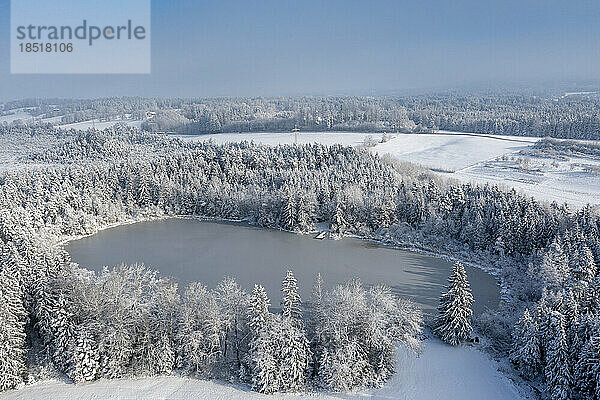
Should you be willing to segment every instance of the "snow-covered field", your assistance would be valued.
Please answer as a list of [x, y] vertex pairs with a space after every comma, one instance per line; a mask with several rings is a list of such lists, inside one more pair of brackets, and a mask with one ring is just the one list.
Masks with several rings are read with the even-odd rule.
[[540, 138], [469, 134], [446, 132], [441, 131], [435, 134], [424, 134], [398, 135], [386, 143], [379, 144], [373, 149], [379, 154], [390, 154], [395, 158], [420, 164], [442, 173], [447, 176], [466, 182], [498, 184], [514, 188], [537, 199], [561, 204], [566, 202], [575, 208], [588, 204], [600, 205], [600, 173], [590, 172], [595, 168], [600, 168], [600, 160], [589, 157], [569, 157], [565, 160], [538, 157], [530, 155], [520, 155], [521, 151], [530, 149]]
[[66, 124], [61, 123], [62, 116], [47, 117], [43, 114], [35, 117], [30, 114], [27, 109], [16, 109], [10, 111], [10, 114], [4, 115], [0, 115], [0, 124], [4, 123], [9, 124], [19, 120], [26, 124], [47, 123], [51, 124], [61, 129], [73, 129], [83, 131], [92, 128], [102, 130], [113, 126], [118, 123], [122, 123], [128, 126], [140, 128], [143, 121], [141, 120], [115, 118], [108, 121], [101, 121], [97, 119], [90, 120]]
[[[384, 143], [379, 143], [383, 134], [371, 133], [326, 132], [299, 132], [298, 143], [306, 143], [339, 144], [357, 146], [363, 145], [367, 137], [378, 143], [371, 150], [381, 155], [389, 154], [397, 159], [420, 164], [444, 175], [466, 182], [498, 184], [513, 188], [540, 200], [567, 203], [574, 207], [581, 207], [588, 203], [595, 205], [600, 204], [600, 174], [591, 172], [589, 167], [598, 166], [600, 160], [570, 156], [566, 161], [519, 155], [520, 151], [529, 149], [540, 138], [490, 135], [440, 131], [430, 134], [392, 134], [391, 139]], [[217, 143], [236, 142], [244, 140], [271, 145], [294, 143], [294, 133], [226, 133], [213, 135], [181, 136], [185, 140], [213, 140]], [[527, 157], [529, 161], [518, 161]]]
[[116, 399], [216, 399], [220, 400], [285, 398], [289, 399], [312, 398], [327, 400], [332, 399], [359, 399], [438, 400], [448, 399], [457, 400], [515, 400], [525, 398], [510, 380], [498, 370], [498, 364], [483, 353], [469, 346], [456, 348], [443, 344], [438, 339], [430, 339], [425, 342], [422, 354], [418, 357], [403, 350], [398, 355], [398, 372], [383, 388], [364, 391], [349, 394], [317, 393], [305, 395], [279, 394], [272, 396], [262, 395], [251, 391], [246, 386], [235, 386], [217, 382], [177, 377], [159, 377], [123, 380], [102, 380], [94, 383], [74, 385], [56, 381], [43, 382], [0, 395], [0, 400], [9, 400]]
[[62, 115], [58, 115], [60, 116], [50, 117], [46, 117], [44, 116], [41, 118], [39, 120], [40, 123], [45, 123], [54, 124], [52, 125], [60, 124], [63, 117]]
[[458, 179], [480, 183], [498, 183], [507, 185], [537, 198], [549, 201], [555, 201], [560, 204], [565, 202], [575, 207], [581, 207], [588, 203], [595, 205], [600, 204], [600, 172], [591, 172], [595, 168], [600, 171], [600, 160], [581, 157], [570, 157], [566, 160], [528, 156], [517, 154], [508, 154], [508, 155], [485, 161], [459, 171], [452, 175]]
[[0, 124], [5, 123], [9, 124], [17, 120], [20, 120], [25, 123], [32, 121], [33, 117], [26, 110], [20, 109], [16, 109], [18, 110], [12, 110], [14, 111], [9, 114], [5, 115], [0, 115]]
[[374, 147], [374, 151], [381, 155], [388, 153], [401, 160], [417, 163], [433, 169], [449, 172], [453, 172], [503, 154], [519, 151], [526, 148], [538, 139], [499, 136], [473, 135], [440, 132], [433, 134], [402, 134], [396, 135], [386, 143], [381, 143]]

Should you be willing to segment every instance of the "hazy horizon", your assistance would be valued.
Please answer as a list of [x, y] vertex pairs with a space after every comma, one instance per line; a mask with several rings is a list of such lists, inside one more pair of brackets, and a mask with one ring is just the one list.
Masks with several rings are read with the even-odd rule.
[[152, 1], [152, 73], [148, 75], [10, 75], [9, 42], [10, 13], [9, 0], [0, 0], [0, 79], [0, 101], [37, 97], [90, 98], [113, 96], [170, 97], [206, 97], [332, 95], [382, 95], [419, 90], [423, 91], [471, 87], [498, 87], [504, 85], [544, 86], [544, 82], [568, 83], [595, 82], [600, 81], [600, 52], [597, 44], [600, 37], [600, 2], [508, 1], [496, 4], [485, 3], [433, 1], [426, 3], [380, 0], [368, 2], [331, 0], [323, 3], [311, 0], [282, 2], [267, 0], [255, 3], [236, 1], [198, 1], [184, 0], [175, 3], [159, 0]]

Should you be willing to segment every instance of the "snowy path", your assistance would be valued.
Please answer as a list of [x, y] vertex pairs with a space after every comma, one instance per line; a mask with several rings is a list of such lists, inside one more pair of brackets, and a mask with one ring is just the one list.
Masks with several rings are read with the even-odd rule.
[[247, 387], [235, 386], [209, 381], [175, 377], [160, 377], [109, 381], [104, 380], [88, 384], [73, 385], [60, 382], [44, 382], [0, 395], [0, 400], [10, 400], [115, 399], [183, 399], [212, 399], [223, 400], [246, 399], [265, 399], [286, 398], [290, 399], [313, 398], [326, 400], [333, 399], [370, 399], [427, 400], [514, 400], [523, 398], [510, 380], [497, 370], [497, 364], [483, 353], [471, 347], [453, 348], [443, 344], [436, 339], [430, 339], [424, 345], [423, 354], [417, 358], [411, 354], [401, 351], [398, 356], [398, 372], [384, 388], [349, 394], [320, 393], [306, 395], [280, 394], [273, 396], [268, 396], [249, 391]]

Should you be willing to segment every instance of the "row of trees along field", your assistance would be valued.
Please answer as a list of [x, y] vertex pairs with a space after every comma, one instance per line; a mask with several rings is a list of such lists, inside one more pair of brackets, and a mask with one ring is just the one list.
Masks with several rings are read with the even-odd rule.
[[[97, 275], [71, 266], [67, 255], [51, 244], [70, 236], [94, 233], [99, 228], [143, 215], [200, 215], [244, 220], [260, 226], [305, 232], [320, 222], [329, 222], [335, 235], [353, 234], [399, 244], [409, 243], [460, 256], [497, 270], [508, 295], [497, 312], [490, 312], [476, 320], [476, 329], [490, 338], [499, 355], [513, 349], [512, 358], [519, 371], [557, 399], [598, 396], [600, 285], [598, 266], [600, 259], [600, 219], [587, 207], [575, 212], [555, 204], [548, 205], [499, 187], [449, 183], [413, 166], [378, 157], [365, 150], [339, 146], [310, 145], [270, 147], [246, 143], [219, 145], [208, 143], [189, 144], [150, 134], [140, 134], [131, 145], [128, 131], [121, 129], [74, 134], [61, 145], [33, 156], [32, 160], [45, 160], [49, 166], [0, 172], [0, 242], [2, 253], [2, 340], [3, 388], [13, 387], [24, 379], [25, 353], [46, 354], [47, 359], [33, 357], [36, 363], [51, 365], [77, 378], [75, 360], [90, 360], [81, 349], [88, 349], [93, 360], [100, 349], [133, 348], [115, 355], [113, 372], [117, 376], [162, 372], [161, 362], [194, 365], [177, 345], [186, 303], [189, 293], [201, 293], [201, 284], [179, 294], [172, 283], [140, 267], [122, 267]], [[380, 384], [391, 371], [374, 368], [368, 343], [361, 330], [351, 335], [330, 330], [322, 351], [312, 347], [317, 330], [313, 318], [303, 318], [305, 337], [296, 357], [308, 353], [326, 363], [350, 362], [362, 366], [358, 375], [344, 376], [343, 381], [332, 383], [339, 373], [319, 372], [308, 381], [339, 389]], [[350, 282], [325, 295], [327, 308], [348, 307], [353, 315], [375, 315], [386, 291], [372, 292]], [[257, 340], [256, 332], [248, 335], [248, 349], [261, 345], [277, 348], [280, 336], [301, 338], [298, 324], [274, 315], [267, 327], [280, 333]], [[417, 320], [414, 309], [395, 298], [389, 319]], [[136, 151], [148, 141], [148, 156], [120, 159], [111, 155], [117, 143]], [[264, 373], [238, 360], [239, 376], [260, 387], [255, 378]], [[233, 319], [242, 318], [241, 313], [200, 317]], [[207, 338], [209, 327], [200, 322], [198, 338]], [[192, 301], [212, 302], [208, 295], [192, 295]], [[241, 345], [229, 343], [226, 351], [231, 356]], [[331, 324], [365, 324], [365, 320], [349, 320]], [[152, 152], [162, 144], [170, 149], [168, 154]], [[401, 333], [418, 332], [409, 325], [402, 324]], [[82, 155], [93, 152], [96, 158], [86, 162]], [[213, 369], [202, 364], [197, 369], [202, 374]], [[275, 353], [268, 362], [277, 364], [280, 353]], [[291, 389], [276, 385], [264, 391]], [[389, 346], [376, 354], [389, 356]], [[226, 307], [221, 299], [213, 311]], [[118, 292], [121, 302], [110, 302]], [[195, 316], [187, 315], [192, 326]]]

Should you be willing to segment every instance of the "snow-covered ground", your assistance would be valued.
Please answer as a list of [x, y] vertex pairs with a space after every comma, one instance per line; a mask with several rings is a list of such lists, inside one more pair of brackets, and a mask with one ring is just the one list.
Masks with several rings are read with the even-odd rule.
[[4, 123], [9, 124], [20, 119], [25, 124], [48, 123], [62, 129], [73, 129], [83, 131], [92, 128], [100, 130], [113, 126], [118, 123], [123, 123], [129, 126], [140, 128], [143, 121], [141, 120], [115, 118], [108, 121], [101, 121], [97, 119], [90, 120], [66, 124], [61, 123], [63, 116], [46, 117], [45, 114], [40, 115], [35, 117], [30, 114], [27, 109], [15, 109], [10, 111], [10, 114], [4, 115], [0, 115], [0, 124]]
[[[596, 159], [580, 157], [570, 157], [566, 160], [531, 156], [516, 154], [510, 154], [482, 162], [456, 172], [451, 176], [466, 181], [471, 181], [479, 183], [498, 183], [507, 185], [537, 198], [549, 201], [555, 201], [560, 204], [565, 202], [575, 207], [581, 207], [588, 203], [595, 205], [600, 204], [600, 160]], [[592, 171], [597, 168], [596, 172]]]
[[539, 138], [527, 137], [499, 136], [458, 133], [440, 131], [435, 134], [422, 134], [398, 135], [386, 143], [379, 144], [373, 149], [379, 154], [389, 154], [398, 159], [420, 164], [442, 173], [447, 176], [466, 182], [498, 184], [514, 188], [537, 199], [561, 204], [566, 202], [574, 207], [581, 207], [589, 203], [593, 205], [600, 205], [600, 172], [592, 172], [595, 167], [600, 171], [600, 160], [589, 157], [568, 157], [564, 159], [552, 159], [520, 154], [522, 150], [529, 150]]
[[381, 143], [374, 147], [374, 151], [381, 155], [388, 153], [401, 160], [420, 164], [430, 168], [448, 172], [453, 172], [503, 154], [519, 151], [530, 145], [537, 140], [533, 138], [520, 138], [516, 137], [477, 135], [441, 132], [433, 134], [398, 134], [386, 143]]
[[142, 121], [140, 120], [122, 120], [100, 121], [99, 119], [91, 120], [73, 123], [68, 124], [56, 125], [57, 128], [64, 129], [73, 129], [77, 130], [84, 131], [88, 129], [93, 128], [100, 130], [108, 128], [114, 126], [115, 124], [122, 123], [126, 124], [128, 126], [140, 128]]
[[9, 124], [17, 120], [20, 120], [25, 123], [31, 122], [33, 119], [32, 115], [29, 114], [26, 110], [20, 109], [15, 109], [17, 110], [12, 110], [12, 113], [5, 115], [0, 115], [0, 124], [5, 123]]
[[46, 117], [44, 116], [46, 115], [42, 116], [41, 117], [39, 120], [40, 123], [48, 123], [53, 125], [60, 124], [63, 117], [62, 115], [51, 117]]
[[446, 345], [434, 338], [425, 342], [422, 354], [418, 357], [403, 350], [398, 353], [398, 371], [383, 388], [363, 391], [349, 394], [317, 393], [306, 395], [291, 394], [271, 396], [262, 395], [251, 391], [245, 386], [235, 386], [217, 382], [177, 377], [159, 377], [121, 380], [104, 380], [87, 384], [71, 384], [55, 381], [43, 382], [0, 395], [0, 400], [8, 400], [115, 399], [205, 399], [232, 400], [236, 399], [313, 398], [325, 400], [334, 399], [358, 399], [439, 400], [515, 400], [524, 398], [522, 392], [504, 375], [498, 371], [498, 364], [483, 353], [469, 346], [456, 348]]

